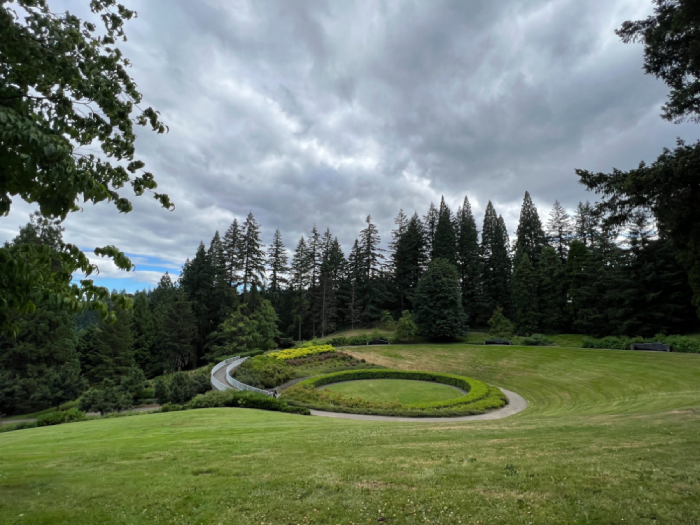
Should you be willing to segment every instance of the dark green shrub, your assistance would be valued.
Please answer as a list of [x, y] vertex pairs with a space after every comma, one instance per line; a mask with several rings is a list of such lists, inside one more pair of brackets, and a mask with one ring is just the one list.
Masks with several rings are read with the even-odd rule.
[[191, 409], [221, 407], [233, 407], [250, 408], [301, 414], [306, 415], [311, 413], [303, 407], [291, 407], [285, 401], [257, 393], [231, 390], [225, 391], [211, 391], [197, 396], [189, 402], [186, 408]]
[[160, 412], [169, 412], [180, 411], [185, 410], [183, 406], [179, 404], [170, 403], [166, 403], [161, 406]]
[[155, 389], [153, 388], [145, 388], [138, 394], [138, 399], [142, 400], [145, 399], [151, 399], [155, 398]]
[[49, 426], [72, 422], [82, 421], [86, 419], [86, 413], [75, 408], [70, 409], [65, 411], [57, 411], [42, 415], [39, 416], [37, 422], [37, 426]]
[[154, 395], [159, 404], [164, 404], [170, 401], [170, 385], [168, 380], [166, 380], [165, 376], [159, 376], [154, 379]]
[[266, 356], [260, 355], [249, 359], [236, 368], [234, 372], [234, 378], [243, 383], [258, 388], [267, 389], [280, 385], [293, 378], [293, 369], [282, 360], [273, 358]]
[[489, 333], [492, 337], [509, 339], [513, 336], [515, 329], [514, 324], [506, 318], [501, 307], [497, 307], [488, 323], [489, 325]]
[[140, 368], [132, 367], [126, 375], [122, 376], [120, 383], [120, 388], [124, 391], [130, 393], [134, 398], [146, 387], [146, 378], [143, 372]]
[[328, 343], [329, 344], [334, 347], [347, 346], [349, 345], [348, 338], [344, 336], [338, 336], [329, 340]]
[[109, 412], [123, 410], [133, 406], [133, 398], [128, 392], [124, 392], [109, 379], [104, 379], [100, 388], [91, 388], [82, 395], [79, 401], [79, 409], [86, 412], [95, 411], [104, 414]]
[[169, 402], [176, 404], [184, 404], [196, 395], [194, 383], [186, 372], [178, 372], [173, 375], [170, 384], [170, 393]]
[[527, 346], [545, 346], [552, 345], [553, 341], [545, 335], [541, 334], [533, 334], [532, 336], [526, 337], [522, 339], [521, 344]]
[[353, 346], [360, 345], [364, 345], [371, 340], [371, 336], [364, 334], [359, 335], [351, 336], [347, 338], [347, 345]]

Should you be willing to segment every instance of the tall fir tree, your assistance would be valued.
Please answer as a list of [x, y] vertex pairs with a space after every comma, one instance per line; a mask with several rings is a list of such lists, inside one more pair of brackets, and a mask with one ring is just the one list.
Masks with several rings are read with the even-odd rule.
[[544, 333], [557, 333], [564, 329], [566, 304], [566, 292], [564, 270], [564, 266], [555, 248], [546, 245], [542, 251], [538, 274], [539, 279], [538, 286], [538, 304], [541, 322], [540, 327]]
[[242, 229], [241, 236], [241, 242], [239, 243], [238, 258], [240, 262], [241, 272], [241, 283], [243, 287], [244, 300], [247, 300], [247, 294], [250, 288], [254, 286], [259, 289], [263, 287], [263, 279], [265, 275], [265, 258], [264, 247], [261, 241], [260, 234], [260, 228], [251, 211], [247, 217]]
[[289, 270], [288, 265], [288, 259], [285, 245], [283, 244], [280, 230], [276, 229], [274, 236], [273, 241], [268, 249], [267, 258], [267, 265], [270, 277], [268, 289], [270, 293], [273, 306], [276, 306], [280, 294], [286, 284], [288, 283], [287, 274]]
[[311, 320], [311, 329], [312, 337], [316, 337], [316, 331], [318, 322], [320, 317], [319, 284], [320, 271], [323, 255], [323, 242], [316, 226], [314, 225], [307, 244], [308, 258], [310, 268], [309, 297]]
[[352, 330], [356, 326], [354, 325], [360, 322], [362, 310], [361, 292], [363, 283], [365, 279], [365, 274], [363, 266], [363, 257], [361, 248], [357, 239], [356, 239], [351, 250], [348, 258], [347, 275], [347, 280], [349, 288], [347, 296], [346, 318], [350, 323]]
[[598, 218], [594, 215], [594, 208], [588, 201], [585, 204], [579, 201], [574, 217], [574, 229], [573, 238], [583, 243], [587, 247], [591, 246], [599, 224]]
[[524, 335], [528, 336], [538, 331], [540, 323], [540, 316], [538, 300], [538, 278], [536, 269], [531, 263], [530, 258], [525, 251], [520, 257], [514, 271], [512, 289], [516, 330], [519, 335]]
[[398, 237], [393, 257], [394, 276], [399, 297], [399, 306], [401, 311], [411, 308], [416, 287], [426, 265], [426, 250], [423, 225], [417, 213], [413, 214], [406, 226], [404, 233]]
[[581, 241], [577, 239], [571, 242], [565, 272], [566, 280], [565, 284], [567, 301], [566, 322], [568, 326], [572, 326], [574, 321], [577, 319], [579, 311], [583, 305], [581, 291], [585, 283], [585, 272], [588, 256], [588, 250], [585, 244]]
[[482, 262], [482, 308], [480, 320], [484, 322], [490, 318], [496, 308], [500, 306], [506, 312], [510, 312], [511, 306], [511, 264], [508, 234], [502, 217], [498, 217], [490, 200], [486, 208], [482, 232], [481, 252]]
[[137, 366], [141, 369], [148, 378], [152, 378], [162, 372], [161, 364], [158, 356], [155, 350], [155, 327], [153, 315], [149, 303], [148, 298], [145, 293], [140, 292], [135, 295], [133, 306], [133, 311], [132, 326], [134, 341], [134, 355]]
[[427, 214], [423, 217], [424, 235], [426, 247], [426, 254], [432, 254], [435, 233], [439, 219], [439, 211], [431, 201]]
[[380, 247], [381, 239], [376, 225], [372, 223], [371, 216], [367, 216], [366, 222], [367, 227], [360, 232], [360, 238], [361, 264], [364, 274], [361, 284], [362, 320], [369, 322], [380, 320], [383, 311], [382, 304], [388, 300], [387, 282], [384, 278], [383, 265], [384, 256]]
[[531, 263], [534, 268], [538, 267], [539, 260], [542, 249], [546, 242], [545, 236], [537, 210], [528, 192], [526, 191], [521, 209], [517, 233], [515, 248], [514, 264], [517, 266], [521, 257], [526, 254], [529, 258]]
[[183, 267], [179, 280], [181, 288], [190, 304], [191, 309], [194, 316], [197, 332], [194, 342], [196, 354], [193, 364], [197, 363], [196, 359], [204, 355], [206, 340], [218, 325], [216, 321], [220, 314], [215, 310], [213, 302], [215, 283], [215, 270], [210, 255], [205, 248], [204, 243], [200, 243], [194, 258], [187, 261]]
[[468, 198], [465, 196], [463, 204], [458, 214], [459, 233], [457, 241], [457, 266], [460, 278], [463, 306], [465, 313], [470, 320], [478, 310], [478, 304], [481, 288], [480, 278], [481, 274], [481, 262], [479, 244], [478, 231]]
[[239, 258], [240, 254], [241, 232], [236, 218], [234, 220], [225, 233], [223, 240], [223, 244], [225, 261], [226, 273], [229, 285], [233, 287], [237, 286], [240, 280], [240, 274], [241, 266]]
[[134, 341], [132, 329], [132, 311], [111, 305], [116, 319], [113, 323], [108, 320], [100, 322], [94, 341], [94, 346], [87, 348], [81, 345], [80, 360], [83, 372], [92, 385], [107, 379], [117, 382], [136, 365], [134, 357]]
[[570, 244], [573, 238], [574, 231], [572, 218], [558, 200], [556, 200], [549, 216], [546, 230], [548, 242], [553, 246], [562, 263], [565, 264]]
[[420, 279], [415, 294], [415, 307], [413, 316], [421, 334], [429, 338], [445, 340], [461, 335], [467, 330], [466, 317], [463, 312], [458, 274], [454, 265], [444, 259], [437, 258], [430, 262], [428, 269]]
[[298, 340], [302, 341], [302, 329], [303, 323], [307, 315], [309, 307], [308, 290], [311, 278], [311, 266], [308, 247], [304, 237], [302, 236], [294, 252], [291, 266], [292, 280], [292, 285], [296, 298], [294, 310], [295, 312], [295, 321], [298, 329], [297, 334]]
[[438, 216], [438, 221], [436, 226], [431, 255], [431, 259], [441, 258], [456, 266], [456, 239], [452, 215], [450, 210], [442, 196]]
[[321, 310], [320, 325], [322, 337], [335, 330], [337, 326], [338, 314], [338, 303], [341, 285], [345, 270], [346, 261], [339, 242], [337, 238], [332, 237], [330, 230], [327, 230], [323, 238], [323, 258], [321, 266], [319, 286]]
[[173, 294], [172, 301], [165, 305], [156, 318], [159, 325], [161, 354], [164, 359], [164, 369], [168, 372], [177, 372], [190, 365], [197, 365], [197, 349], [194, 343], [198, 337], [197, 320], [192, 308], [191, 303], [182, 289], [175, 289]]

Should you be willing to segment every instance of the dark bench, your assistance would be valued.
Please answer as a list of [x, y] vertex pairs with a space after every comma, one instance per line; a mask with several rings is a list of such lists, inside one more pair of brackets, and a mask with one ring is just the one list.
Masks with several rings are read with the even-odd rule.
[[509, 341], [504, 339], [490, 339], [484, 341], [484, 345], [511, 345], [513, 344]]
[[365, 344], [370, 345], [374, 345], [391, 344], [390, 341], [389, 341], [385, 339], [374, 339], [369, 341]]
[[663, 351], [668, 352], [672, 351], [671, 347], [668, 345], [660, 343], [634, 343], [630, 345], [630, 350], [638, 350], [659, 351]]

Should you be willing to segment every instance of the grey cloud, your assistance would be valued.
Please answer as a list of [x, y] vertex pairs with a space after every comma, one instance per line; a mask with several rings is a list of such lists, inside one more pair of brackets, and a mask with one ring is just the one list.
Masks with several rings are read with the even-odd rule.
[[[134, 64], [132, 72], [148, 103], [161, 111], [171, 133], [160, 137], [142, 129], [136, 149], [178, 208], [168, 213], [146, 198], [134, 199], [135, 210], [121, 216], [108, 205], [89, 206], [66, 222], [68, 238], [88, 248], [112, 243], [127, 251], [182, 263], [200, 243], [252, 211], [262, 225], [267, 243], [278, 226], [289, 248], [315, 224], [322, 230], [329, 226], [347, 250], [371, 213], [387, 242], [398, 209], [421, 214], [443, 194], [455, 209], [468, 194], [480, 221], [489, 198], [514, 232], [523, 193], [529, 189], [544, 219], [556, 198], [572, 210], [579, 200], [594, 199], [577, 182], [573, 169], [629, 169], [642, 160], [652, 160], [679, 135], [691, 141], [700, 137], [697, 126], [668, 124], [657, 117], [668, 90], [661, 82], [642, 74], [642, 46], [623, 45], [612, 32], [625, 20], [647, 15], [652, 6], [630, 0], [472, 1], [225, 1], [152, 0], [132, 3], [140, 17], [126, 26], [130, 41], [121, 47]], [[2, 237], [25, 221], [29, 207], [20, 205], [0, 228]], [[84, 0], [57, 2], [86, 17]]]

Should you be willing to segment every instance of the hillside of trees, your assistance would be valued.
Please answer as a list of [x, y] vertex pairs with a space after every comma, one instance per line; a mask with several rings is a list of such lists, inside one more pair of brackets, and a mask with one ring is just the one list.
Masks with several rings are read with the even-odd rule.
[[[479, 228], [467, 197], [454, 213], [442, 199], [438, 207], [431, 204], [425, 215], [397, 213], [387, 250], [382, 248], [380, 233], [370, 217], [347, 254], [328, 228], [322, 234], [315, 225], [289, 252], [278, 229], [269, 247], [262, 244], [260, 227], [251, 212], [241, 225], [235, 220], [222, 236], [216, 231], [208, 245], [201, 243], [176, 280], [166, 273], [154, 289], [133, 294], [133, 310], [112, 304], [115, 323], [91, 310], [77, 315], [44, 303], [32, 314], [16, 314], [19, 336], [0, 338], [0, 412], [19, 413], [54, 406], [107, 379], [116, 383], [138, 368], [149, 378], [211, 363], [234, 353], [292, 345], [294, 341], [326, 336], [342, 327], [371, 326], [390, 315], [396, 320], [406, 310], [433, 325], [445, 315], [430, 309], [440, 293], [450, 301], [448, 326], [423, 335], [437, 337], [485, 327], [496, 309], [512, 320], [519, 335], [574, 332], [597, 336], [621, 335], [650, 337], [658, 333], [687, 333], [699, 329], [686, 273], [678, 262], [672, 245], [656, 228], [650, 214], [638, 210], [630, 226], [618, 230], [605, 225], [591, 203], [580, 203], [572, 218], [557, 201], [544, 222], [526, 192], [515, 239], [510, 240], [504, 220], [489, 201]], [[56, 247], [62, 242], [62, 226], [36, 214], [11, 244]]]

